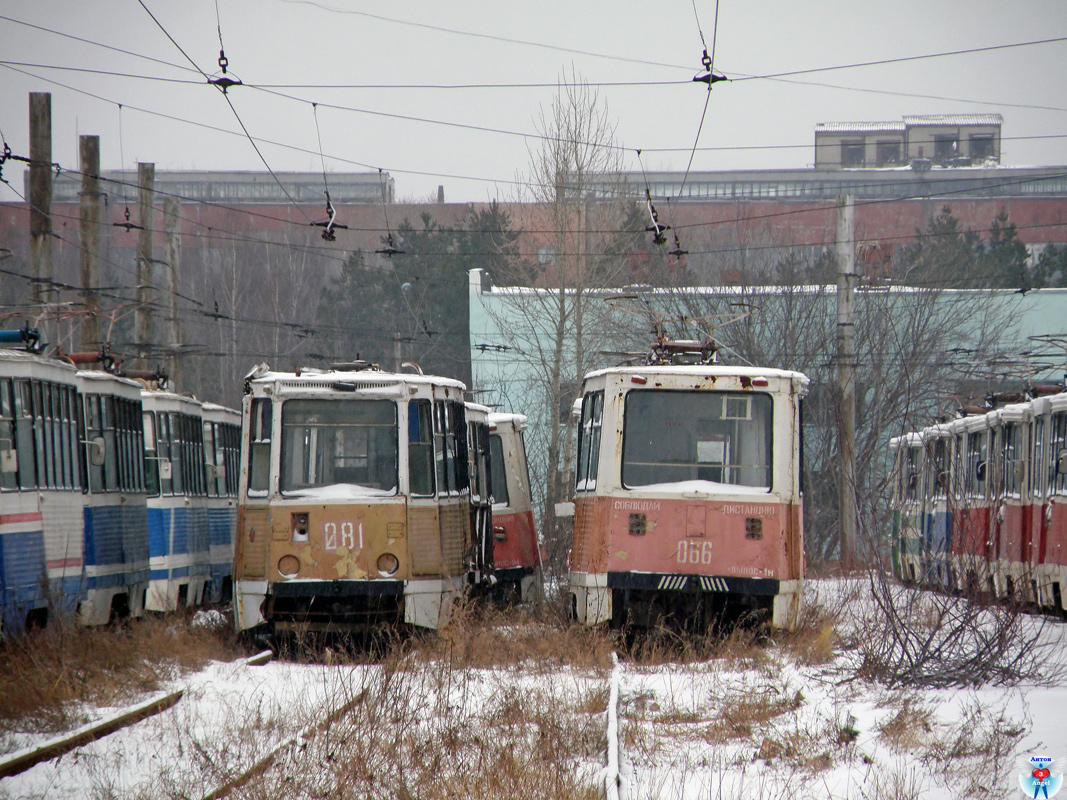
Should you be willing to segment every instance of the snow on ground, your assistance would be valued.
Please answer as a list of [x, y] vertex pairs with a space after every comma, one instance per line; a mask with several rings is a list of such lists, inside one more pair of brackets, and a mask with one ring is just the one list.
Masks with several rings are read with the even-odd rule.
[[[1036, 751], [1054, 757], [1067, 756], [1067, 686], [1026, 685], [972, 689], [892, 690], [855, 678], [855, 653], [837, 652], [826, 663], [801, 658], [785, 647], [773, 644], [706, 661], [645, 666], [622, 659], [619, 671], [618, 740], [622, 798], [794, 798], [900, 800], [908, 798], [1019, 797], [1017, 756]], [[216, 663], [175, 683], [186, 688], [185, 697], [171, 709], [0, 783], [0, 798], [201, 797], [344, 705], [351, 710], [327, 727], [331, 735], [303, 741], [284, 765], [287, 781], [304, 765], [303, 792], [327, 792], [343, 757], [358, 757], [370, 777], [412, 775], [433, 751], [447, 754], [429, 773], [444, 786], [468, 787], [479, 780], [486, 747], [544, 761], [544, 770], [592, 788], [603, 780], [609, 737], [606, 730], [610, 672], [532, 663], [489, 669], [451, 669], [446, 663], [413, 663], [389, 673], [380, 665], [272, 663], [257, 667], [239, 663]], [[1067, 625], [1052, 620], [1041, 630], [1046, 642], [1067, 654]], [[560, 739], [545, 750], [549, 729]], [[529, 796], [553, 796], [548, 788]]]

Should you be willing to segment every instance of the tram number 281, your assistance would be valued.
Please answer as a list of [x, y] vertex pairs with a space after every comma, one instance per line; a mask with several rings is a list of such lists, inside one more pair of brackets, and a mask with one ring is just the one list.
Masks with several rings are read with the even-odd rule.
[[677, 561], [681, 564], [699, 564], [708, 565], [712, 563], [712, 542], [708, 541], [701, 541], [683, 540], [678, 542], [677, 553]]

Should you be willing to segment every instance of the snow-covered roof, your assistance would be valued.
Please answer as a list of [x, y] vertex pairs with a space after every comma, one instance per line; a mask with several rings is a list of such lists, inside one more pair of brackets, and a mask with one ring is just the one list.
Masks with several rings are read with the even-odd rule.
[[821, 122], [816, 124], [815, 129], [816, 133], [876, 133], [881, 132], [904, 133], [906, 129], [904, 122]]
[[1003, 118], [1001, 114], [995, 113], [985, 114], [957, 114], [935, 115], [906, 115], [902, 118], [907, 127], [957, 125], [961, 126], [990, 125], [999, 126], [1003, 124]]

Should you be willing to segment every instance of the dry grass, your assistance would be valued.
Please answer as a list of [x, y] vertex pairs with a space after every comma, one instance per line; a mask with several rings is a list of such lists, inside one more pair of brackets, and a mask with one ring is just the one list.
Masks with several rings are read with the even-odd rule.
[[896, 711], [893, 716], [878, 726], [881, 738], [895, 750], [899, 752], [917, 752], [930, 738], [933, 728], [933, 712], [924, 704], [913, 697], [905, 697], [900, 700]]
[[467, 602], [456, 607], [448, 624], [439, 631], [417, 635], [392, 653], [392, 659], [396, 664], [423, 664], [429, 661], [444, 661], [453, 669], [471, 668], [480, 669], [521, 665], [554, 671], [562, 666], [583, 670], [609, 670], [615, 643], [608, 631], [570, 623], [563, 615], [543, 614], [539, 620], [528, 608], [514, 607], [502, 610]]
[[279, 764], [241, 789], [239, 797], [280, 799], [313, 797], [442, 800], [459, 797], [500, 798], [524, 797], [589, 800], [601, 796], [595, 781], [607, 745], [604, 718], [608, 689], [598, 667], [590, 671], [546, 669], [545, 662], [559, 660], [563, 632], [544, 631], [551, 644], [535, 645], [527, 634], [489, 633], [456, 619], [439, 637], [427, 636], [395, 652], [359, 686], [349, 688], [350, 696], [359, 700], [289, 764]]
[[230, 660], [239, 654], [239, 646], [231, 633], [190, 626], [188, 616], [174, 615], [163, 618], [147, 618], [105, 628], [87, 628], [61, 620], [53, 620], [46, 629], [33, 630], [0, 646], [0, 732], [15, 730], [64, 731], [85, 722], [80, 710], [82, 704], [104, 706], [121, 705], [137, 700], [141, 694], [159, 689], [163, 682], [183, 672], [197, 669], [211, 659]]

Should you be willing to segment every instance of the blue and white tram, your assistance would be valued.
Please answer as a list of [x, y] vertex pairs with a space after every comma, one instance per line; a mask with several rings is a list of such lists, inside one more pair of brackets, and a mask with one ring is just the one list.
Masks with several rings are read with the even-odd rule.
[[953, 510], [950, 495], [952, 432], [947, 424], [937, 423], [924, 429], [921, 434], [924, 450], [924, 484], [926, 488], [926, 504], [923, 510], [923, 521], [922, 525], [924, 570], [923, 579], [925, 583], [947, 589], [953, 585], [952, 564], [951, 558], [952, 550]]
[[78, 373], [72, 365], [25, 351], [0, 349], [0, 627], [6, 635], [19, 634], [27, 625], [45, 625], [52, 614], [76, 614], [84, 624], [103, 624], [114, 616], [138, 615], [143, 607], [147, 557], [139, 390], [134, 383], [100, 373]]
[[228, 603], [232, 598], [232, 583], [231, 578], [234, 549], [233, 542], [236, 525], [238, 491], [240, 472], [240, 443], [241, 415], [238, 411], [207, 402], [201, 406], [203, 425], [203, 444], [207, 474], [205, 503], [207, 510], [207, 522], [209, 530], [209, 578], [202, 601], [213, 603]]
[[101, 371], [79, 371], [78, 380], [84, 411], [85, 478], [88, 490], [82, 499], [85, 549], [85, 596], [81, 603], [81, 620], [88, 624], [105, 624], [111, 617], [142, 616], [149, 579], [149, 558], [140, 383]]
[[194, 398], [167, 391], [146, 389], [141, 392], [143, 404], [151, 580], [145, 608], [154, 611], [170, 611], [180, 607], [199, 605], [203, 600], [211, 575], [210, 529], [206, 502], [207, 488], [201, 403]]

